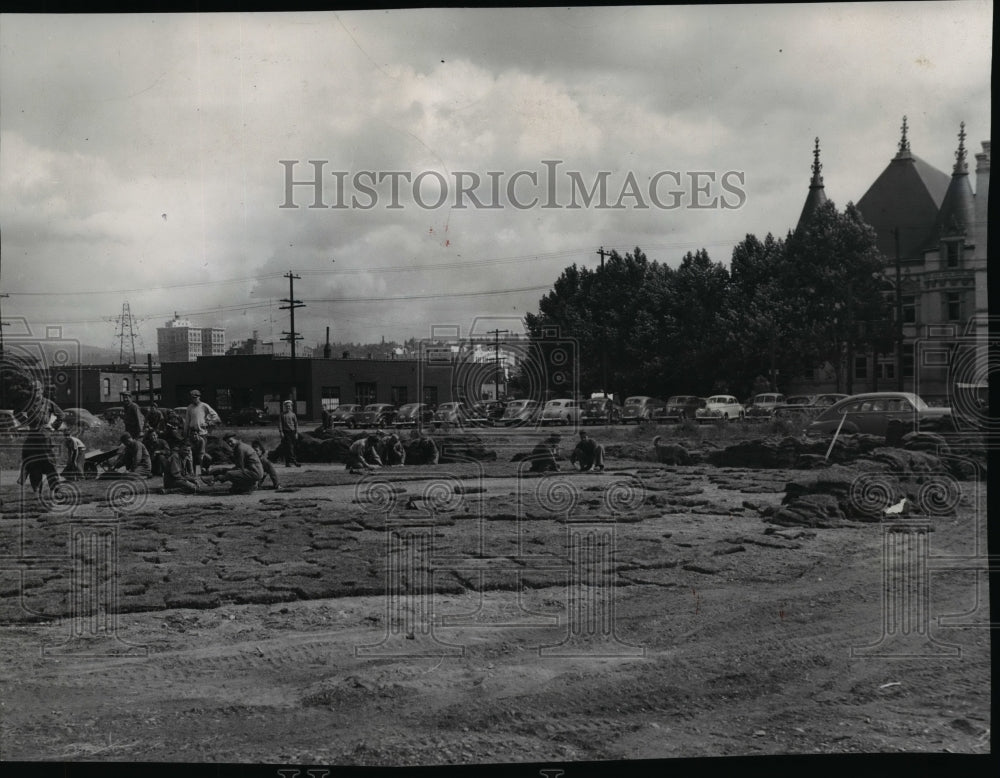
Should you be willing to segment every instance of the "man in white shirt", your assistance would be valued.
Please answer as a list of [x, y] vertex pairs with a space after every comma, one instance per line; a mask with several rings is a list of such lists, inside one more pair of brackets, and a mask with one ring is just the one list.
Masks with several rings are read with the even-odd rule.
[[190, 392], [191, 401], [186, 410], [184, 422], [184, 437], [190, 441], [192, 450], [192, 474], [199, 475], [202, 471], [203, 459], [205, 454], [206, 444], [206, 438], [210, 427], [220, 423], [220, 418], [214, 409], [206, 403], [201, 402], [201, 392], [196, 389]]

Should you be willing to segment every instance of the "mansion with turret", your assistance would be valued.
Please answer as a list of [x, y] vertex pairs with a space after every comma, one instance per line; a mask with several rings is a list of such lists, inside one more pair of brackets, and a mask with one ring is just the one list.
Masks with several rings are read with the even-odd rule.
[[[987, 278], [988, 252], [988, 206], [990, 163], [990, 141], [982, 141], [982, 151], [975, 154], [974, 187], [967, 154], [965, 127], [961, 125], [951, 176], [913, 154], [905, 116], [896, 154], [855, 205], [874, 230], [892, 288], [888, 295], [898, 332], [896, 345], [890, 353], [856, 353], [846, 348], [840, 387], [834, 370], [817, 370], [813, 375], [785, 383], [785, 392], [838, 391], [852, 393], [895, 390], [914, 391], [930, 403], [954, 404], [957, 386], [961, 391], [984, 392], [988, 375], [987, 347], [988, 305]], [[800, 226], [825, 199], [817, 139], [810, 188], [799, 219]]]

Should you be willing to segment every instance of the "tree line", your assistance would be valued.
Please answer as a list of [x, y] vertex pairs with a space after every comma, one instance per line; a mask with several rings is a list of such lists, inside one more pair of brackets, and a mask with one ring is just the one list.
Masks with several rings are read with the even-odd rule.
[[570, 369], [579, 375], [579, 389], [585, 394], [605, 390], [617, 396], [730, 393], [744, 397], [756, 391], [782, 390], [785, 382], [825, 367], [835, 371], [838, 387], [846, 384], [844, 370], [852, 353], [892, 352], [893, 339], [891, 288], [874, 232], [852, 203], [842, 213], [829, 201], [815, 209], [809, 218], [781, 239], [768, 234], [762, 241], [750, 233], [734, 248], [729, 266], [711, 259], [705, 249], [687, 253], [676, 268], [648, 258], [639, 247], [623, 256], [614, 250], [601, 268], [567, 266], [524, 323], [536, 346], [531, 357], [543, 365], [524, 364], [522, 374], [552, 376], [553, 332], [573, 343], [576, 364], [560, 367], [562, 381]]

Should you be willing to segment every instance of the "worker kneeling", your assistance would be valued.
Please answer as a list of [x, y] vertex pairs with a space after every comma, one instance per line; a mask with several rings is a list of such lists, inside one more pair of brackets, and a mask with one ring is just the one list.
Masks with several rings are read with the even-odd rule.
[[604, 447], [589, 437], [585, 431], [579, 431], [580, 440], [571, 454], [571, 464], [578, 464], [581, 471], [588, 471], [592, 469], [604, 471]]
[[264, 475], [263, 465], [255, 450], [232, 433], [228, 433], [223, 438], [224, 444], [229, 447], [233, 467], [227, 471], [212, 474], [213, 481], [228, 481], [231, 485], [230, 494], [248, 494], [253, 492], [258, 486]]

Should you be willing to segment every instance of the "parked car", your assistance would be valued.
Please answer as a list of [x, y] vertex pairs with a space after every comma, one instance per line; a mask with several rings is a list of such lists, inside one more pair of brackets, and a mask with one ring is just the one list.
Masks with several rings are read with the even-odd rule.
[[841, 434], [863, 433], [884, 436], [891, 422], [902, 423], [907, 430], [950, 431], [955, 428], [950, 408], [932, 407], [916, 394], [905, 392], [876, 392], [850, 396], [825, 409], [806, 427], [806, 435], [823, 435], [835, 433], [839, 427]]
[[493, 426], [499, 423], [503, 416], [506, 406], [506, 402], [497, 400], [492, 400], [474, 404], [469, 411], [469, 420], [471, 424], [482, 426]]
[[463, 427], [470, 421], [471, 412], [463, 402], [446, 402], [439, 405], [433, 416], [433, 422], [436, 427], [440, 427], [445, 424]]
[[402, 428], [415, 427], [419, 424], [427, 424], [432, 420], [433, 414], [433, 410], [430, 405], [423, 403], [408, 403], [399, 407], [392, 424], [397, 428]]
[[540, 422], [543, 426], [547, 424], [575, 425], [580, 422], [582, 410], [579, 400], [568, 398], [550, 400], [543, 406]]
[[361, 404], [340, 404], [332, 412], [332, 426], [344, 425], [349, 427], [353, 425], [354, 415], [364, 410]]
[[520, 426], [533, 423], [535, 422], [540, 411], [540, 406], [538, 401], [532, 399], [510, 400], [506, 406], [502, 417], [500, 423], [506, 426]]
[[64, 410], [64, 426], [82, 430], [98, 428], [104, 426], [105, 422], [87, 410], [82, 408], [69, 408]]
[[693, 396], [682, 395], [669, 397], [663, 409], [658, 413], [654, 415], [654, 420], [666, 422], [680, 422], [695, 417], [697, 410], [705, 407], [706, 403], [704, 398]]
[[714, 395], [706, 398], [706, 407], [696, 410], [696, 420], [701, 423], [719, 421], [727, 421], [744, 418], [745, 410], [734, 395]]
[[804, 419], [811, 418], [840, 400], [847, 398], [847, 394], [831, 393], [826, 394], [806, 395], [794, 395], [787, 397], [784, 404], [775, 409], [775, 417], [787, 419], [793, 418]]
[[746, 418], [758, 421], [772, 419], [777, 408], [784, 404], [786, 398], [784, 394], [778, 393], [762, 393], [754, 396], [745, 411]]
[[245, 408], [228, 412], [225, 417], [227, 425], [240, 427], [251, 426], [258, 426], [267, 425], [270, 420], [267, 414], [264, 410], [256, 408]]
[[633, 396], [627, 398], [624, 404], [622, 420], [625, 424], [632, 422], [638, 423], [651, 421], [656, 413], [664, 408], [665, 404], [663, 400], [654, 397], [644, 396]]
[[581, 411], [580, 422], [585, 425], [590, 424], [616, 424], [622, 422], [623, 411], [621, 406], [617, 404], [610, 398], [592, 398], [581, 402]]
[[109, 424], [114, 424], [119, 420], [124, 418], [124, 406], [117, 406], [105, 409], [102, 415], [104, 420]]
[[383, 403], [373, 403], [365, 406], [361, 412], [354, 415], [351, 426], [362, 428], [383, 428], [387, 426], [391, 426], [395, 417], [397, 409], [394, 405]]

